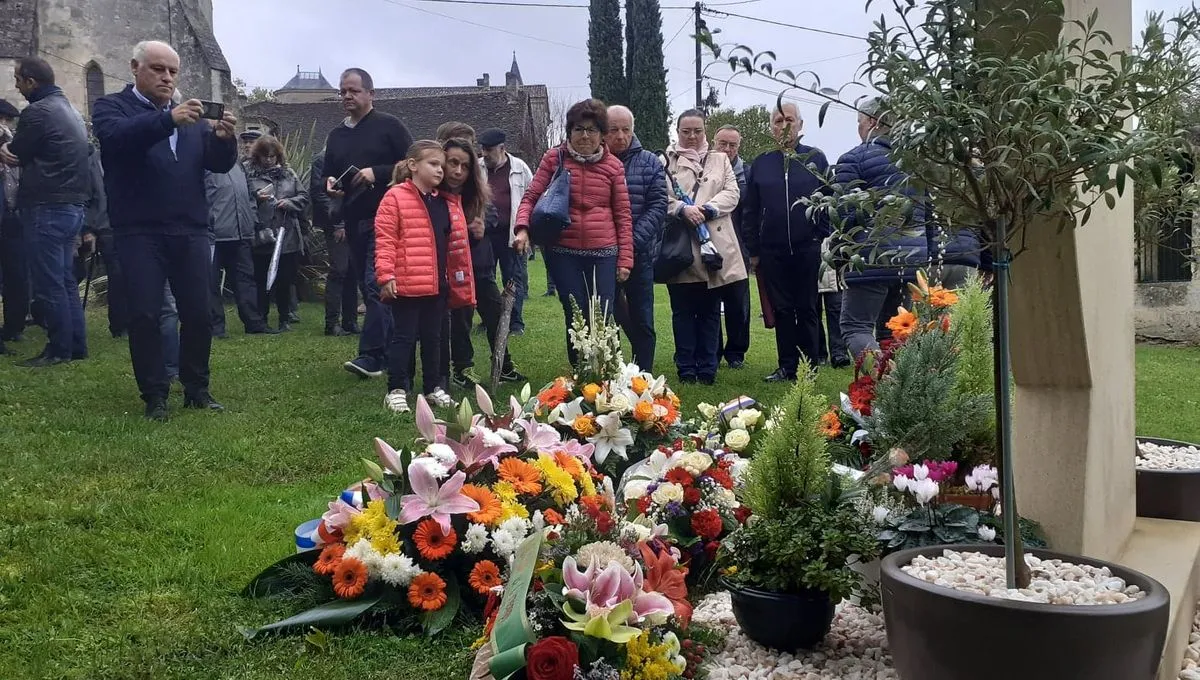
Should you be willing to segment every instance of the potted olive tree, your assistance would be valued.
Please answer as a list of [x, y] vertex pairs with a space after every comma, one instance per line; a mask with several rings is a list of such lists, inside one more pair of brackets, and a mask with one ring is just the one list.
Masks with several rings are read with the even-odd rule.
[[837, 603], [856, 592], [862, 575], [851, 567], [859, 560], [870, 561], [878, 551], [874, 527], [854, 501], [861, 488], [833, 472], [824, 436], [819, 431], [821, 417], [827, 408], [823, 398], [816, 394], [813, 375], [805, 375], [779, 406], [772, 418], [774, 424], [748, 466], [741, 501], [753, 512], [747, 522], [722, 542], [718, 558], [731, 594], [732, 609], [739, 624], [749, 638], [771, 648], [787, 651], [815, 647], [829, 632]]
[[[906, 177], [901, 187], [836, 186], [808, 200], [811, 210], [826, 212], [840, 229], [850, 267], [884, 264], [895, 254], [877, 246], [891, 230], [904, 229], [917, 213], [932, 211], [941, 230], [977, 229], [990, 253], [994, 271], [996, 451], [1001, 480], [1005, 546], [979, 549], [970, 558], [937, 547], [892, 553], [882, 563], [882, 586], [890, 646], [897, 669], [905, 680], [956, 678], [1151, 678], [1156, 672], [1166, 632], [1169, 598], [1162, 586], [1146, 576], [1099, 560], [1034, 550], [1027, 556], [1021, 541], [1012, 469], [1009, 294], [1011, 262], [1025, 251], [1029, 234], [1045, 229], [1061, 231], [1085, 225], [1101, 200], [1110, 207], [1137, 181], [1161, 184], [1165, 162], [1182, 163], [1182, 136], [1134, 126], [1133, 118], [1163, 95], [1195, 84], [1165, 66], [1178, 59], [1198, 30], [1195, 9], [1173, 20], [1169, 39], [1147, 41], [1134, 52], [1119, 49], [1098, 25], [1095, 11], [1086, 21], [1064, 22], [1062, 0], [890, 0], [889, 13], [870, 34], [866, 72], [871, 87], [883, 95], [883, 108], [868, 113], [886, 127], [890, 158]], [[724, 56], [737, 73], [761, 75], [826, 97], [820, 118], [839, 95], [838, 91], [801, 85], [794, 74], [774, 70], [773, 55], [740, 46]], [[978, 665], [974, 646], [982, 629], [987, 631], [991, 647], [1012, 651]], [[1088, 581], [1067, 597], [1062, 582], [1073, 579]], [[1070, 574], [1058, 573], [1065, 561]]]

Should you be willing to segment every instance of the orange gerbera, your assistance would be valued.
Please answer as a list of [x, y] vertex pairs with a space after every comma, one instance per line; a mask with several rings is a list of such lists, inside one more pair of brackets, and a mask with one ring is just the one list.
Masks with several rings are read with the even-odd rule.
[[502, 585], [499, 569], [496, 564], [488, 560], [482, 560], [475, 565], [469, 575], [468, 582], [475, 591], [482, 595], [486, 595], [490, 592], [492, 588]]
[[828, 439], [832, 439], [839, 436], [842, 432], [842, 427], [839, 415], [836, 411], [830, 410], [822, 415], [820, 420], [821, 430], [822, 434]]
[[652, 422], [655, 418], [653, 402], [647, 401], [638, 401], [635, 405], [633, 411], [633, 416], [636, 421], [641, 423]]
[[596, 400], [602, 389], [600, 385], [593, 383], [589, 383], [582, 388], [582, 395], [587, 403], [594, 403]]
[[887, 328], [892, 331], [894, 340], [903, 341], [909, 338], [916, 329], [918, 321], [917, 316], [901, 307], [898, 314], [892, 317], [886, 324]]
[[556, 451], [553, 455], [554, 461], [557, 466], [567, 472], [574, 478], [578, 479], [584, 472], [584, 468], [582, 463], [578, 458], [563, 451]]
[[577, 435], [585, 438], [593, 436], [597, 434], [598, 430], [595, 419], [592, 415], [578, 415], [573, 421], [572, 428]]
[[346, 545], [339, 543], [335, 543], [325, 547], [314, 564], [313, 569], [315, 573], [323, 575], [332, 575], [342, 560], [346, 549]]
[[469, 520], [480, 524], [491, 525], [499, 519], [502, 513], [501, 500], [487, 488], [472, 484], [464, 484], [461, 490], [463, 494], [476, 501], [480, 507], [479, 511], [466, 514]]
[[342, 559], [333, 574], [333, 587], [336, 595], [344, 599], [352, 599], [361, 595], [364, 591], [368, 578], [368, 571], [366, 565], [356, 558], [348, 557]]
[[540, 392], [537, 397], [539, 402], [543, 405], [549, 408], [554, 408], [566, 401], [569, 396], [565, 380], [561, 378], [555, 380], [553, 384]]
[[956, 292], [946, 289], [941, 286], [936, 286], [930, 290], [929, 299], [930, 304], [936, 308], [944, 308], [952, 306], [958, 302], [958, 296]]
[[631, 390], [640, 397], [649, 386], [648, 381], [642, 376], [634, 376], [631, 381]]
[[562, 526], [566, 525], [566, 521], [562, 514], [553, 509], [547, 509], [543, 511], [543, 517], [547, 525], [554, 526]]
[[659, 419], [663, 421], [667, 424], [674, 424], [678, 417], [678, 407], [672, 400], [665, 398], [658, 398], [654, 403], [658, 406], [665, 408], [667, 412], [666, 415]]
[[435, 573], [426, 572], [414, 577], [409, 586], [408, 595], [409, 603], [415, 608], [427, 611], [435, 611], [443, 607], [447, 600], [445, 589], [445, 581]]
[[541, 474], [538, 468], [518, 458], [511, 457], [504, 460], [499, 467], [499, 474], [502, 479], [510, 483], [519, 494], [536, 494], [541, 492], [542, 488], [540, 480]]
[[413, 540], [420, 554], [424, 559], [433, 561], [443, 559], [452, 553], [457, 543], [457, 535], [452, 527], [448, 533], [443, 532], [441, 525], [435, 519], [429, 518], [419, 523], [413, 534]]

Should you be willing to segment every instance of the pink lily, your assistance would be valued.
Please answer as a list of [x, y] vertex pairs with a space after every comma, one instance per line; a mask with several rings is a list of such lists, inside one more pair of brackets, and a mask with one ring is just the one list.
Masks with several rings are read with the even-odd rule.
[[374, 445], [377, 456], [383, 466], [384, 470], [400, 477], [403, 477], [403, 468], [398, 454], [393, 447], [380, 438], [374, 438]]
[[465, 443], [450, 441], [446, 442], [455, 453], [464, 468], [470, 470], [476, 466], [489, 462], [495, 464], [495, 460], [503, 453], [514, 453], [518, 451], [517, 447], [502, 441], [498, 444], [488, 444], [486, 434], [483, 428], [476, 426], [473, 430]]
[[595, 447], [593, 443], [582, 443], [574, 438], [570, 438], [562, 443], [562, 451], [579, 459], [586, 464], [590, 463]]
[[328, 504], [328, 511], [322, 515], [323, 522], [329, 527], [334, 529], [343, 530], [350, 525], [350, 523], [355, 516], [360, 515], [362, 511], [340, 499], [333, 501]]
[[438, 522], [444, 532], [449, 532], [451, 515], [478, 511], [480, 507], [476, 501], [461, 493], [461, 489], [466, 479], [466, 473], [459, 471], [439, 488], [437, 481], [426, 466], [418, 464], [410, 464], [408, 471], [409, 477], [414, 493], [402, 497], [401, 524], [409, 524], [429, 515]]
[[476, 401], [481, 411], [489, 417], [495, 417], [495, 409], [492, 401], [486, 390], [480, 385], [476, 383]]
[[532, 416], [525, 419], [518, 420], [515, 424], [521, 427], [524, 434], [526, 449], [536, 451], [552, 451], [561, 447], [562, 437], [553, 426], [537, 422]]
[[446, 426], [437, 424], [434, 415], [423, 394], [417, 396], [415, 415], [415, 423], [418, 430], [427, 443], [445, 443]]
[[587, 615], [591, 617], [603, 616], [625, 602], [632, 601], [632, 611], [627, 622], [632, 625], [648, 620], [653, 626], [663, 623], [675, 611], [669, 599], [659, 593], [642, 591], [643, 577], [640, 566], [635, 563], [635, 572], [631, 575], [619, 562], [611, 562], [600, 570], [594, 561], [584, 571], [580, 572], [574, 556], [566, 558], [563, 563], [564, 595], [575, 600], [585, 603]]

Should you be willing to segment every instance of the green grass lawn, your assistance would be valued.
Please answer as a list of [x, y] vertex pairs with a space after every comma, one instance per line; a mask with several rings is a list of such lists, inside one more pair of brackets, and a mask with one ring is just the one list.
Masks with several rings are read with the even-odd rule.
[[[411, 421], [383, 411], [383, 381], [363, 382], [342, 371], [340, 363], [354, 354], [355, 338], [324, 338], [319, 306], [305, 305], [297, 330], [287, 336], [235, 336], [213, 344], [213, 392], [228, 408], [224, 414], [183, 412], [176, 393], [169, 424], [144, 422], [124, 342], [108, 338], [99, 310], [92, 312], [91, 360], [40, 371], [22, 370], [0, 359], [0, 604], [0, 678], [295, 678], [412, 679], [465, 678], [470, 665], [469, 645], [477, 629], [444, 636], [434, 642], [377, 631], [332, 635], [324, 651], [308, 649], [298, 636], [244, 642], [237, 627], [261, 624], [292, 612], [289, 606], [242, 599], [237, 593], [252, 575], [293, 549], [292, 531], [299, 522], [318, 516], [340, 488], [361, 477], [360, 456], [371, 457], [370, 439], [378, 435], [400, 444], [414, 437]], [[1139, 432], [1200, 441], [1199, 409], [1200, 349], [1139, 348]], [[526, 304], [527, 335], [512, 340], [514, 357], [536, 387], [566, 369], [562, 316], [557, 299], [537, 297], [545, 289], [541, 261], [531, 264], [533, 297]], [[783, 389], [760, 382], [774, 367], [773, 338], [756, 322], [753, 346], [744, 371], [722, 370], [716, 387], [676, 386], [687, 407], [745, 394], [772, 401]], [[659, 291], [659, 372], [670, 366], [671, 342], [666, 295]], [[847, 383], [851, 372], [826, 370], [819, 377], [820, 388], [832, 396]], [[40, 349], [41, 337], [13, 346], [26, 357]], [[482, 359], [486, 343], [481, 335], [475, 339]]]

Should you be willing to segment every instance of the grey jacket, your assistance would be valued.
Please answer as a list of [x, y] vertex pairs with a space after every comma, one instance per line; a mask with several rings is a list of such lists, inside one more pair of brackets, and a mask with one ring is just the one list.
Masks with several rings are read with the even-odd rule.
[[[304, 245], [300, 227], [301, 217], [308, 209], [310, 200], [307, 187], [302, 184], [294, 171], [284, 166], [264, 169], [251, 164], [246, 167], [248, 187], [251, 195], [256, 195], [263, 188], [270, 186], [273, 199], [257, 202], [257, 229], [269, 228], [276, 232], [276, 238], [285, 238], [281, 252], [285, 254], [301, 252]], [[262, 245], [255, 250], [270, 252], [274, 246]]]
[[257, 218], [254, 200], [250, 194], [247, 178], [241, 163], [237, 163], [228, 173], [205, 172], [206, 195], [209, 205], [209, 223], [210, 235], [215, 242], [223, 242], [249, 240], [253, 238]]

